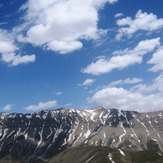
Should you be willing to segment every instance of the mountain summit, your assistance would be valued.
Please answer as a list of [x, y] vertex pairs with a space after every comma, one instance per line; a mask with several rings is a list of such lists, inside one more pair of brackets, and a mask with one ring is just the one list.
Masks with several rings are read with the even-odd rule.
[[0, 113], [0, 159], [2, 160], [5, 158], [12, 157], [16, 159], [27, 160], [36, 160], [38, 159], [47, 160], [66, 150], [66, 149], [86, 146], [103, 147], [108, 147], [112, 149], [118, 149], [123, 155], [123, 151], [135, 151], [154, 150], [159, 152], [163, 152], [163, 111], [140, 113], [133, 111], [126, 111], [114, 109], [108, 109], [104, 107], [97, 107], [93, 109], [83, 110], [68, 109], [62, 108], [55, 110], [46, 110], [31, 114], [9, 113]]

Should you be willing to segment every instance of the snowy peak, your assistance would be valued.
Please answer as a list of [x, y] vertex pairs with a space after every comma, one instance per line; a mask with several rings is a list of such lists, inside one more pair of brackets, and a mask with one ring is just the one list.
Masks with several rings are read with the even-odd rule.
[[163, 126], [163, 111], [154, 112], [148, 113], [140, 113], [132, 111], [126, 111], [114, 109], [108, 109], [104, 107], [95, 107], [97, 108], [82, 110], [68, 109], [62, 108], [55, 110], [46, 110], [31, 114], [4, 113], [0, 113], [0, 159], [4, 157], [9, 153], [16, 155], [17, 157], [26, 158], [32, 157], [33, 158], [37, 158], [39, 157], [45, 159], [51, 157], [64, 150], [68, 147], [74, 147], [83, 145], [94, 146], [105, 146], [122, 150], [134, 150], [139, 151], [147, 149], [152, 149], [160, 151], [163, 151], [163, 134], [162, 130]]

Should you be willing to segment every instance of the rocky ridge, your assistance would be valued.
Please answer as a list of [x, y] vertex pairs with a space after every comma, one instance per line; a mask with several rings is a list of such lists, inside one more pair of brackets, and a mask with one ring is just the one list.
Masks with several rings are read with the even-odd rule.
[[62, 108], [55, 110], [46, 110], [31, 114], [9, 113], [0, 113], [0, 159], [2, 159], [9, 154], [16, 158], [20, 158], [23, 160], [35, 160], [39, 158], [45, 161], [70, 147], [77, 147], [82, 145], [95, 146], [101, 146], [113, 148], [124, 151], [125, 150], [135, 151], [152, 150], [163, 152], [163, 111], [159, 111], [146, 113], [140, 113], [133, 111], [126, 111], [114, 109], [108, 109], [104, 107], [98, 107], [93, 109], [83, 110], [68, 109]]

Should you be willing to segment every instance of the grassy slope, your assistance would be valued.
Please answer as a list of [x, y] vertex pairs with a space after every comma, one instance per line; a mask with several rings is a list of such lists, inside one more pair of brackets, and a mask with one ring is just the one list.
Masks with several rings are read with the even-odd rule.
[[111, 163], [108, 156], [110, 152], [113, 156], [112, 158], [115, 163], [148, 163], [163, 163], [163, 156], [161, 156], [155, 151], [146, 151], [136, 152], [124, 151], [124, 152], [126, 156], [124, 156], [121, 154], [120, 154], [119, 150], [115, 149], [111, 149], [107, 147], [95, 146], [85, 146], [81, 147], [74, 147], [66, 150], [49, 160], [48, 163], [84, 163], [88, 161], [88, 163]]
[[129, 151], [124, 151], [124, 152], [126, 156], [124, 156], [116, 149], [112, 149], [108, 147], [94, 146], [81, 146], [79, 147], [74, 147], [67, 149], [55, 156], [54, 156], [47, 161], [36, 160], [32, 161], [22, 160], [15, 159], [9, 155], [4, 158], [0, 160], [0, 163], [112, 163], [110, 160], [108, 155], [111, 154], [112, 154], [113, 157], [112, 158], [115, 163], [163, 163], [163, 153], [161, 157], [157, 151], [141, 151], [137, 152]]

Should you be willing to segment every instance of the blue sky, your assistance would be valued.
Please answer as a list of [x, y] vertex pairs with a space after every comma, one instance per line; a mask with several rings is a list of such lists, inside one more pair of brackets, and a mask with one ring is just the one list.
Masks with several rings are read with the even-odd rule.
[[147, 111], [162, 110], [163, 92], [163, 13], [161, 8], [163, 4], [162, 0], [96, 0], [89, 0], [85, 1], [77, 0], [28, 0], [24, 1], [18, 0], [0, 0], [0, 105], [1, 111], [14, 112], [35, 112], [44, 109], [53, 109], [61, 107], [82, 109], [102, 105], [107, 107], [128, 110]]

